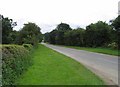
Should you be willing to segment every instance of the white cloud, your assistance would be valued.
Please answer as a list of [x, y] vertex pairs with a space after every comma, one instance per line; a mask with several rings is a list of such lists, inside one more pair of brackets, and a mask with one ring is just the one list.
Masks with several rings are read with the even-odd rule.
[[75, 25], [78, 26], [85, 26], [93, 22], [97, 22], [98, 20], [107, 21], [116, 17], [117, 17], [118, 9], [118, 1], [120, 0], [0, 0], [0, 13], [7, 17], [11, 18], [15, 21], [17, 21], [18, 25], [15, 29], [18, 29], [22, 28], [23, 24], [29, 22], [27, 21], [34, 22], [39, 25], [42, 29], [43, 34], [44, 33], [52, 30], [55, 26], [56, 25], [62, 22], [68, 23], [72, 25], [71, 26]]

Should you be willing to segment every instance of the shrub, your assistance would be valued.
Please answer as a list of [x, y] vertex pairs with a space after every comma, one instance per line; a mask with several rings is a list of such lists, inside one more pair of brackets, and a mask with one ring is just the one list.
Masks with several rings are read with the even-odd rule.
[[108, 44], [108, 47], [114, 49], [118, 49], [118, 47], [117, 43], [113, 42], [114, 43]]
[[31, 44], [23, 44], [23, 45], [27, 50], [31, 51], [33, 47]]
[[13, 85], [16, 79], [26, 70], [27, 70], [28, 67], [32, 64], [31, 62], [30, 51], [28, 50], [26, 50], [26, 48], [22, 46], [16, 45], [3, 45], [1, 49], [2, 49], [2, 84], [5, 85]]

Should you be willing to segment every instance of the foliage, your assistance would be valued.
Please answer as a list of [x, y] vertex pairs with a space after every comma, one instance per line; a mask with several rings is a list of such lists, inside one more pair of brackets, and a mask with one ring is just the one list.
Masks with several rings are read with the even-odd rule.
[[14, 27], [17, 25], [15, 21], [14, 23], [13, 20], [8, 18], [9, 17], [4, 18], [2, 15], [2, 44], [25, 44], [23, 43], [28, 44], [37, 45], [38, 43], [42, 41], [43, 37], [42, 33], [39, 31], [41, 30], [39, 26], [38, 26], [34, 23], [32, 23], [24, 24], [24, 27], [19, 31], [17, 31], [13, 30], [13, 26]]
[[8, 44], [16, 44], [18, 40], [19, 31], [13, 30], [14, 31], [10, 32], [8, 39], [10, 40], [10, 43]]
[[8, 18], [9, 17], [4, 18], [2, 15], [2, 42], [3, 44], [7, 44], [12, 43], [11, 39], [14, 39], [9, 35], [12, 33], [13, 29], [13, 27], [17, 25], [15, 21], [14, 23], [13, 20]]
[[111, 39], [110, 40], [111, 36], [110, 35], [112, 34], [110, 34], [112, 30], [110, 26], [106, 23], [101, 21], [96, 22], [98, 23], [92, 24], [91, 24], [86, 27], [85, 38], [86, 42], [85, 40], [86, 46], [93, 47], [99, 47], [109, 43]]
[[118, 44], [114, 42], [110, 44], [108, 44], [108, 47], [114, 49], [118, 49]]
[[23, 44], [23, 45], [27, 50], [31, 51], [33, 48], [34, 47], [30, 44]]
[[43, 38], [44, 42], [50, 42], [50, 34], [48, 32], [44, 34], [44, 40]]
[[43, 38], [43, 35], [40, 31], [40, 35], [39, 33], [38, 38], [39, 42], [42, 42]]
[[60, 30], [57, 30], [56, 34], [55, 39], [56, 44], [63, 45], [64, 45], [64, 31]]
[[116, 36], [115, 41], [118, 45], [118, 49], [120, 49], [120, 14], [112, 23], [113, 28], [114, 26], [115, 32], [116, 33], [115, 36]]
[[27, 23], [29, 24], [24, 24], [24, 27], [20, 30], [18, 40], [18, 44], [31, 44], [35, 46], [41, 41], [41, 36], [40, 27], [39, 27], [34, 23]]
[[66, 44], [65, 43], [64, 33], [68, 31], [72, 30], [70, 26], [69, 25], [69, 24], [64, 23], [60, 23], [56, 28], [57, 32], [56, 33], [55, 40], [56, 44], [62, 45]]
[[71, 28], [67, 29], [69, 28], [66, 29], [66, 26], [70, 26], [68, 24], [65, 26], [63, 26], [64, 24], [63, 25], [61, 24], [58, 25], [56, 29], [49, 33], [47, 33], [45, 34], [45, 38], [44, 38], [46, 42], [48, 42], [52, 44], [65, 45], [76, 46], [91, 47], [100, 47], [107, 46], [109, 43], [114, 42], [115, 42], [116, 35], [114, 34], [116, 34], [114, 29], [112, 29], [112, 27], [105, 22], [99, 21], [98, 22], [93, 24], [93, 23], [87, 26], [86, 29], [79, 28], [71, 30]]
[[70, 26], [69, 25], [69, 24], [64, 23], [60, 23], [56, 28], [56, 30], [65, 31], [72, 30]]
[[49, 35], [49, 43], [54, 44], [56, 44], [56, 39], [55, 39], [57, 31], [58, 30], [54, 30], [50, 32]]
[[113, 19], [112, 26], [115, 26], [113, 27], [117, 30], [115, 31], [119, 31], [120, 33], [120, 14], [114, 21]]
[[84, 36], [85, 30], [81, 28], [77, 28], [79, 29], [76, 29], [66, 32], [64, 36], [65, 38], [65, 45], [78, 46], [84, 46]]
[[52, 44], [57, 44], [64, 45], [65, 44], [65, 40], [64, 36], [65, 32], [67, 32], [71, 30], [72, 30], [70, 26], [68, 24], [64, 23], [60, 23], [54, 30], [49, 33], [46, 33], [44, 36], [45, 43], [46, 41]]
[[26, 50], [27, 49], [22, 46], [16, 45], [2, 45], [2, 68], [3, 69], [2, 72], [2, 84], [5, 85], [13, 85], [16, 79], [26, 70], [27, 70], [28, 67], [32, 64], [31, 60], [30, 51]]

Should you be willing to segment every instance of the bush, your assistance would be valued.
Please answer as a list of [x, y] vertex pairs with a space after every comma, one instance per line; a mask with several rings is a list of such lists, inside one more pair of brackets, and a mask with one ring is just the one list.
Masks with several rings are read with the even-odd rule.
[[23, 45], [27, 50], [31, 51], [33, 47], [31, 44], [23, 44]]
[[3, 45], [1, 49], [2, 49], [2, 84], [5, 85], [13, 85], [16, 79], [26, 70], [27, 70], [28, 67], [32, 64], [30, 55], [30, 51], [28, 50], [26, 50], [26, 48], [22, 46], [16, 45]]
[[113, 42], [114, 43], [108, 44], [108, 47], [114, 49], [118, 49], [118, 47], [117, 43]]

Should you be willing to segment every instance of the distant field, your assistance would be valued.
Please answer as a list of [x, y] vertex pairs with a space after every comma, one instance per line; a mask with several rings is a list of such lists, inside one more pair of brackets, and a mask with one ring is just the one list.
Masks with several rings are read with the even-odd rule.
[[120, 49], [119, 51], [117, 50], [112, 49], [108, 48], [93, 48], [85, 47], [71, 46], [64, 46], [67, 47], [76, 49], [89, 51], [99, 53], [107, 54], [117, 56], [119, 55], [120, 56], [120, 55], [119, 52], [120, 54]]
[[104, 83], [100, 78], [93, 73], [87, 69], [82, 65], [78, 62], [66, 56], [52, 50], [42, 45], [39, 45], [39, 46], [35, 51], [33, 55], [33, 66], [30, 67], [27, 72], [22, 75], [16, 82], [16, 84], [23, 85], [103, 85]]

